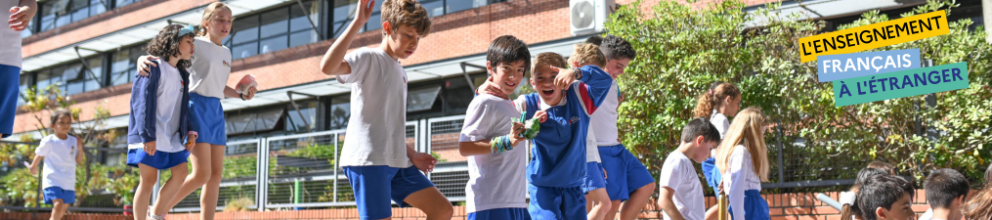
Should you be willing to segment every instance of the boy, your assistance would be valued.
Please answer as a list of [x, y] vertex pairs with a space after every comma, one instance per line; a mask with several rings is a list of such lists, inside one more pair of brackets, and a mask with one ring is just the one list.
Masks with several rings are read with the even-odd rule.
[[[597, 143], [594, 136], [595, 132], [593, 127], [590, 123], [586, 138], [586, 161], [587, 171], [582, 188], [586, 201], [588, 217], [589, 220], [600, 220], [604, 219], [612, 204], [606, 190], [606, 175], [602, 165]], [[599, 67], [605, 66], [606, 60], [605, 56], [597, 45], [587, 43], [577, 47], [570, 64], [574, 67], [580, 67], [589, 65]]]
[[[475, 97], [469, 105], [459, 140], [459, 151], [463, 156], [467, 156], [470, 178], [466, 186], [466, 211], [470, 220], [504, 219], [509, 220], [529, 220], [526, 198], [526, 180], [522, 174], [526, 172], [527, 150], [520, 134], [523, 130], [523, 123], [512, 121], [517, 118], [521, 115], [507, 95], [496, 96], [486, 92]], [[487, 70], [491, 76], [488, 82], [505, 94], [511, 94], [518, 86], [530, 65], [530, 52], [524, 42], [510, 35], [505, 35], [494, 39], [487, 52]], [[493, 150], [501, 142], [508, 142], [512, 149], [499, 153]]]
[[[602, 103], [612, 82], [612, 78], [598, 67], [589, 65], [576, 69], [562, 69], [552, 67], [551, 63], [562, 63], [563, 59], [560, 55], [553, 53], [542, 53], [537, 56], [530, 84], [539, 92], [519, 97], [515, 102], [520, 111], [525, 111], [528, 118], [533, 117], [539, 111], [546, 111], [546, 120], [542, 123], [537, 137], [532, 140], [533, 146], [532, 151], [533, 157], [527, 168], [528, 187], [531, 197], [529, 211], [533, 219], [586, 219], [585, 202], [581, 187], [587, 171], [586, 160], [586, 138], [589, 126], [589, 117]], [[573, 54], [572, 59], [581, 59]], [[582, 82], [573, 82], [578, 78]]]
[[660, 192], [659, 202], [663, 210], [664, 220], [703, 220], [706, 208], [704, 201], [703, 189], [690, 158], [699, 164], [710, 157], [710, 152], [720, 141], [720, 135], [716, 128], [704, 118], [697, 118], [688, 122], [683, 130], [680, 147], [674, 151], [665, 159], [659, 180]]
[[856, 205], [860, 208], [861, 216], [866, 220], [906, 220], [914, 218], [915, 214], [911, 208], [911, 202], [915, 191], [912, 185], [905, 180], [897, 176], [891, 175], [877, 175], [868, 178], [861, 186], [856, 197]]
[[[604, 219], [613, 219], [619, 210], [621, 220], [631, 220], [635, 219], [647, 202], [649, 198], [655, 191], [654, 180], [644, 165], [619, 142], [617, 122], [618, 116], [617, 110], [622, 99], [618, 86], [615, 81], [610, 89], [607, 98], [601, 106], [602, 110], [592, 115], [592, 125], [598, 130], [594, 135], [599, 147], [602, 163], [608, 175], [612, 177], [606, 184], [606, 190], [612, 202], [611, 209]], [[600, 47], [607, 59], [603, 69], [614, 79], [623, 74], [626, 67], [636, 56], [636, 52], [630, 43], [616, 36], [609, 35], [602, 39]], [[591, 43], [597, 40], [592, 38]]]
[[0, 2], [0, 18], [5, 18], [8, 22], [7, 27], [0, 27], [0, 138], [5, 138], [9, 136], [13, 133], [14, 120], [19, 92], [19, 86], [18, 86], [21, 69], [20, 68], [22, 59], [21, 48], [21, 32], [27, 28], [37, 11], [37, 4], [35, 0], [5, 0]]
[[347, 53], [353, 39], [369, 19], [374, 7], [368, 0], [361, 0], [355, 18], [343, 35], [336, 40], [321, 61], [321, 71], [326, 74], [334, 75], [340, 83], [353, 83], [351, 95], [352, 108], [340, 162], [354, 191], [361, 219], [387, 219], [391, 217], [391, 200], [402, 206], [413, 206], [424, 211], [428, 219], [450, 219], [453, 212], [451, 204], [420, 171], [430, 172], [438, 160], [428, 154], [418, 152], [405, 144], [407, 76], [398, 60], [410, 57], [417, 48], [418, 41], [430, 32], [431, 24], [426, 10], [415, 0], [387, 0], [382, 3], [382, 42], [378, 48], [363, 48]]
[[952, 169], [945, 168], [932, 171], [925, 180], [924, 185], [927, 202], [931, 205], [932, 214], [928, 216], [921, 216], [920, 220], [958, 220], [963, 218], [962, 209], [962, 205], [966, 199], [970, 186], [966, 178], [961, 173]]

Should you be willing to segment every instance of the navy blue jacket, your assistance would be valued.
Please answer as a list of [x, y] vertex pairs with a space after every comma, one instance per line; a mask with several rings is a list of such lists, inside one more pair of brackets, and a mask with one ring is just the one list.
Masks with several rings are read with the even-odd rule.
[[[128, 144], [138, 144], [150, 142], [156, 140], [156, 113], [158, 101], [157, 96], [160, 79], [162, 74], [159, 67], [152, 67], [148, 77], [138, 75], [133, 83], [130, 102], [130, 110], [128, 130]], [[189, 74], [187, 70], [179, 68], [182, 80], [183, 89], [181, 98], [179, 134], [181, 139], [186, 142], [187, 134], [190, 130], [189, 113]], [[153, 61], [158, 65], [162, 65], [157, 61]]]

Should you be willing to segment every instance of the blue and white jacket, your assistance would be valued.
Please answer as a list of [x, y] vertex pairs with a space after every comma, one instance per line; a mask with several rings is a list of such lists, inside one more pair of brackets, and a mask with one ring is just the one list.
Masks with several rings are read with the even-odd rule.
[[[128, 144], [139, 144], [156, 141], [156, 112], [159, 101], [157, 96], [159, 84], [162, 74], [160, 67], [156, 68], [150, 68], [149, 77], [138, 75], [133, 83], [130, 102], [130, 110], [128, 130]], [[180, 138], [185, 143], [190, 126], [189, 115], [189, 102], [190, 98], [189, 93], [189, 73], [186, 69], [178, 68], [182, 79], [182, 95], [180, 105], [180, 119], [179, 132]], [[151, 61], [155, 62], [156, 66], [161, 65], [159, 61]]]

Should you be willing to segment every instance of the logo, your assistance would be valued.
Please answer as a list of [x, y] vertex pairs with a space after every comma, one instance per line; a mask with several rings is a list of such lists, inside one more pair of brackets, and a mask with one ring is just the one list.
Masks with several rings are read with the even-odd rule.
[[230, 64], [226, 61], [222, 61], [224, 66], [226, 67], [230, 67]]
[[576, 116], [574, 116], [570, 119], [569, 123], [572, 124], [576, 123], [580, 121], [580, 118]]

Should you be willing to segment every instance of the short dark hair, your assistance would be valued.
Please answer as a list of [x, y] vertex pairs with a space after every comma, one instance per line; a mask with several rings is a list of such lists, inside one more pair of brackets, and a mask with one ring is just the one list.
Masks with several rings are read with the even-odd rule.
[[720, 142], [721, 140], [720, 134], [714, 125], [704, 118], [696, 118], [689, 121], [683, 129], [681, 140], [684, 143], [692, 142], [696, 137], [702, 136], [704, 139], [704, 141], [711, 141]]
[[593, 35], [586, 39], [585, 43], [594, 45], [601, 46], [602, 42], [604, 39], [602, 36], [598, 35]]
[[970, 185], [964, 175], [953, 169], [944, 168], [931, 171], [931, 172], [926, 178], [924, 184], [924, 188], [926, 191], [926, 197], [928, 204], [935, 208], [949, 208], [953, 200], [964, 195], [966, 198], [970, 189]]
[[493, 40], [487, 51], [487, 60], [494, 69], [500, 62], [507, 64], [518, 61], [525, 61], [525, 75], [526, 75], [531, 65], [531, 56], [526, 44], [521, 40], [511, 35], [503, 35]]
[[899, 176], [887, 175], [877, 175], [868, 177], [860, 187], [857, 193], [855, 204], [856, 203], [864, 220], [875, 220], [878, 218], [874, 212], [878, 208], [891, 209], [894, 204], [907, 193], [912, 198], [915, 192], [914, 187], [907, 181]]
[[608, 35], [601, 41], [600, 48], [608, 59], [621, 59], [619, 58], [636, 59], [637, 53], [629, 42], [619, 37], [612, 35]]

